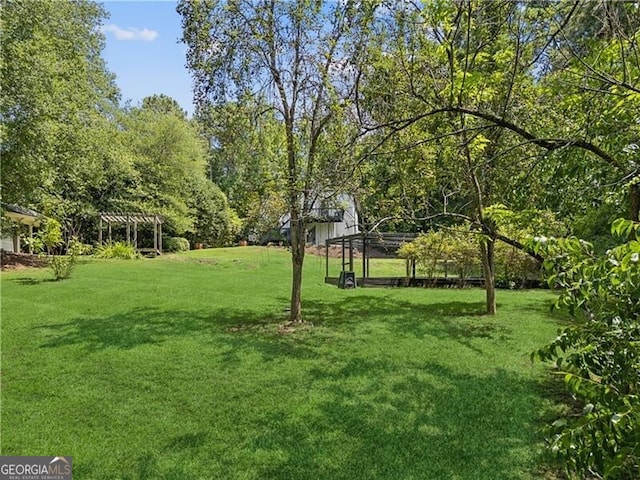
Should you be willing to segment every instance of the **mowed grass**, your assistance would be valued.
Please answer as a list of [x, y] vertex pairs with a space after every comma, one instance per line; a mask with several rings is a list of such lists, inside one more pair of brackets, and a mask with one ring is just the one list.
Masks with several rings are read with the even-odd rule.
[[529, 353], [554, 337], [558, 320], [549, 316], [550, 292], [498, 292], [499, 314], [493, 318], [483, 315], [483, 290], [378, 289], [341, 290], [323, 283], [324, 258], [306, 258], [304, 297], [305, 327], [285, 327], [290, 286], [289, 253], [279, 249], [253, 247], [199, 251], [142, 261], [93, 261], [80, 265], [69, 280], [52, 283], [46, 270], [26, 270], [2, 273], [2, 455], [73, 455], [74, 479], [540, 479], [538, 465], [541, 439], [537, 431], [552, 404], [545, 396], [545, 366], [530, 363]]

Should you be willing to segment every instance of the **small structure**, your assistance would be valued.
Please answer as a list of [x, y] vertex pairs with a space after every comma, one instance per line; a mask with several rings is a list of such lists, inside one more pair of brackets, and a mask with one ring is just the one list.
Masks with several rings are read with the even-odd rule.
[[[418, 235], [409, 233], [387, 233], [375, 232], [373, 233], [358, 233], [325, 240], [325, 283], [340, 285], [340, 279], [344, 277], [343, 272], [354, 272], [356, 255], [361, 258], [362, 265], [360, 278], [353, 277], [357, 285], [365, 286], [370, 285], [385, 285], [392, 286], [399, 285], [406, 281], [406, 277], [370, 277], [370, 258], [397, 258], [396, 251], [404, 244], [413, 241]], [[329, 251], [332, 246], [341, 248], [342, 260], [341, 277], [329, 277]]]
[[[484, 286], [484, 280], [479, 277], [473, 277], [462, 279], [448, 276], [442, 277], [429, 278], [416, 276], [416, 267], [415, 262], [407, 262], [405, 266], [406, 271], [404, 276], [370, 276], [370, 259], [391, 259], [398, 258], [397, 251], [403, 244], [413, 241], [418, 235], [411, 233], [388, 233], [376, 232], [374, 233], [362, 233], [329, 239], [325, 243], [325, 256], [326, 264], [325, 283], [341, 286], [341, 282], [350, 275], [358, 286], [415, 287], [437, 287]], [[340, 248], [342, 255], [342, 265], [340, 277], [329, 277], [329, 253], [331, 247]], [[361, 260], [360, 277], [355, 276], [356, 256]]]
[[[467, 274], [456, 273], [449, 275], [446, 259], [443, 265], [443, 275], [416, 276], [416, 260], [404, 259], [404, 264], [392, 263], [390, 268], [382, 262], [375, 262], [374, 267], [383, 267], [383, 275], [371, 276], [370, 259], [399, 259], [398, 249], [418, 237], [416, 233], [393, 233], [371, 232], [351, 235], [328, 239], [325, 243], [325, 283], [336, 285], [341, 288], [346, 288], [347, 279], [352, 279], [353, 286], [364, 287], [435, 287], [450, 288], [485, 287], [485, 281], [481, 271], [468, 272]], [[340, 276], [330, 276], [330, 253], [333, 257], [342, 256]], [[539, 288], [545, 284], [536, 278], [527, 278], [520, 281], [521, 288]], [[448, 266], [455, 271], [455, 261]], [[503, 284], [502, 288], [514, 288]], [[361, 261], [361, 268], [356, 264]]]
[[[106, 223], [107, 235], [107, 242], [112, 243], [112, 224], [126, 225], [126, 242], [134, 247], [139, 253], [150, 253], [154, 255], [161, 255], [163, 250], [162, 243], [162, 229], [163, 217], [157, 214], [139, 213], [108, 213], [104, 212], [100, 214], [98, 240], [99, 244], [103, 245], [103, 232]], [[153, 232], [154, 240], [153, 248], [138, 248], [138, 224], [147, 225], [153, 225], [154, 233]]]
[[[24, 225], [28, 227], [28, 233], [29, 239], [33, 240], [34, 227], [38, 227], [41, 225], [43, 216], [39, 213], [33, 210], [14, 204], [2, 204], [3, 215], [18, 225]], [[11, 235], [5, 236], [6, 232], [2, 232], [2, 242], [1, 246], [3, 250], [10, 252], [21, 253], [20, 230], [17, 228], [12, 230]], [[34, 254], [31, 240], [28, 247], [28, 253]]]

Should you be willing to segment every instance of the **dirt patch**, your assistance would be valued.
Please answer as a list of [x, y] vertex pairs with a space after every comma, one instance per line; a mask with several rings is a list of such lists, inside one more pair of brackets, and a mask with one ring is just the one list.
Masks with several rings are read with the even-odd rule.
[[46, 266], [46, 261], [36, 255], [25, 253], [21, 253], [7, 252], [3, 250], [0, 253], [0, 268], [3, 270], [9, 270], [22, 269], [30, 267], [42, 267]]
[[230, 333], [254, 333], [271, 335], [276, 334], [281, 336], [307, 332], [313, 330], [314, 324], [309, 322], [297, 323], [286, 322], [277, 324], [273, 323], [262, 322], [260, 323], [236, 324], [225, 329]]

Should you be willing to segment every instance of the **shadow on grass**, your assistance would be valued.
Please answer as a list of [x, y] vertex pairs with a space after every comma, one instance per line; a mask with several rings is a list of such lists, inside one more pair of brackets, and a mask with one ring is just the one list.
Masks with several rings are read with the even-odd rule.
[[308, 471], [324, 472], [318, 478], [373, 479], [414, 478], [515, 479], [534, 465], [517, 464], [535, 441], [532, 413], [527, 410], [527, 396], [535, 384], [511, 373], [500, 370], [485, 378], [462, 374], [438, 365], [432, 365], [425, 368], [434, 376], [433, 380], [409, 376], [403, 380], [380, 378], [380, 368], [362, 372], [359, 391], [333, 386], [331, 398], [320, 403], [310, 415], [290, 419], [281, 425], [276, 436], [271, 432], [255, 440], [257, 447], [289, 452], [287, 462], [274, 466], [266, 466], [259, 473], [259, 478], [303, 478]]
[[[366, 349], [343, 348], [355, 332], [366, 337], [366, 320], [370, 318], [386, 329], [374, 335], [401, 335], [418, 339], [428, 336], [451, 340], [473, 349], [473, 339], [500, 339], [512, 334], [489, 317], [482, 316], [483, 302], [455, 302], [419, 304], [399, 300], [358, 295], [334, 301], [305, 301], [305, 317], [318, 327], [282, 335], [277, 327], [287, 319], [283, 312], [260, 313], [239, 308], [205, 311], [169, 311], [145, 307], [104, 317], [78, 317], [64, 324], [41, 326], [48, 338], [42, 347], [53, 348], [76, 345], [92, 350], [129, 349], [184, 338], [224, 345], [218, 367], [222, 369], [241, 366], [243, 350], [261, 354], [264, 369], [284, 384], [291, 384], [288, 398], [265, 398], [263, 411], [233, 428], [248, 430], [241, 445], [217, 446], [220, 431], [215, 438], [202, 429], [166, 439], [158, 451], [138, 457], [136, 478], [189, 478], [189, 462], [221, 462], [210, 458], [212, 451], [228, 450], [230, 459], [244, 458], [242, 464], [227, 464], [226, 478], [290, 479], [295, 478], [338, 479], [385, 479], [416, 478], [503, 479], [534, 478], [531, 448], [537, 441], [535, 430], [540, 418], [540, 383], [502, 368], [482, 376], [433, 362], [408, 370], [402, 358], [368, 358]], [[269, 361], [285, 358], [314, 361], [295, 363], [302, 373], [288, 377], [287, 372], [271, 373], [283, 366]], [[163, 450], [184, 459], [184, 464], [175, 463], [170, 471], [160, 461]]]
[[31, 285], [38, 285], [43, 283], [47, 283], [61, 281], [54, 278], [41, 278], [22, 277], [9, 280], [22, 285], [28, 286]]
[[254, 312], [239, 310], [213, 310], [209, 312], [198, 312], [142, 307], [135, 309], [104, 317], [77, 317], [66, 323], [39, 326], [49, 338], [41, 347], [52, 348], [73, 345], [84, 345], [90, 350], [100, 350], [108, 348], [130, 349], [149, 344], [160, 344], [168, 340], [186, 337], [202, 337], [217, 335], [226, 331], [232, 331], [235, 325], [240, 325], [243, 329], [253, 332], [265, 332], [278, 322], [272, 318], [266, 318]]
[[481, 352], [474, 344], [473, 340], [477, 338], [507, 340], [511, 337], [511, 333], [507, 327], [501, 324], [493, 317], [485, 315], [485, 302], [467, 302], [455, 301], [421, 304], [395, 299], [391, 301], [387, 298], [374, 298], [363, 295], [347, 297], [337, 302], [306, 301], [305, 306], [306, 317], [315, 323], [332, 328], [339, 325], [350, 325], [355, 328], [364, 323], [369, 315], [382, 319], [390, 334], [420, 338], [430, 337], [442, 340], [453, 340], [479, 353]]
[[[184, 337], [204, 338], [224, 334], [234, 335], [239, 342], [234, 342], [232, 336], [226, 339], [231, 343], [246, 344], [245, 337], [251, 336], [267, 355], [282, 354], [284, 347], [297, 343], [302, 346], [307, 340], [305, 332], [313, 331], [313, 327], [296, 327], [291, 335], [282, 335], [279, 327], [287, 320], [285, 312], [259, 312], [237, 308], [213, 309], [209, 311], [167, 310], [149, 307], [143, 307], [103, 317], [76, 317], [65, 323], [39, 326], [48, 338], [41, 346], [51, 348], [72, 345], [83, 345], [90, 350], [100, 350], [108, 348], [131, 349], [142, 345], [159, 344], [169, 340]], [[418, 305], [409, 302], [378, 299], [362, 296], [331, 302], [305, 301], [305, 317], [314, 325], [322, 327], [327, 331], [355, 328], [366, 323], [367, 318], [383, 321], [392, 334], [413, 336], [418, 337], [431, 336], [441, 339], [450, 338], [471, 346], [469, 340], [473, 338], [493, 338], [497, 336], [505, 337], [509, 334], [503, 327], [482, 318], [482, 303], [451, 302], [438, 304]]]

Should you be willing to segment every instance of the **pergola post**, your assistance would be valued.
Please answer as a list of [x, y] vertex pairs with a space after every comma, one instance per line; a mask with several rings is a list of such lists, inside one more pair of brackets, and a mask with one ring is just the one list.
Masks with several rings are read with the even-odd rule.
[[137, 221], [134, 221], [134, 247], [137, 251], [138, 246], [137, 245], [138, 232], [137, 231]]
[[112, 231], [111, 222], [108, 222], [108, 243], [111, 244], [112, 242]]
[[163, 248], [162, 239], [162, 224], [161, 219], [157, 216], [155, 217], [158, 219], [159, 233], [158, 244], [159, 242], [159, 254], [162, 255]]
[[126, 217], [126, 240], [128, 245], [131, 245], [130, 232], [130, 219], [128, 214]]
[[157, 218], [158, 217], [154, 216], [154, 223], [153, 221], [154, 227], [154, 249], [157, 253], [158, 249], [158, 225]]
[[103, 241], [103, 222], [102, 215], [101, 213], [99, 221], [99, 225], [98, 244], [101, 245], [102, 245]]
[[28, 248], [29, 250], [29, 254], [33, 254], [33, 225], [31, 224], [29, 224], [29, 236], [30, 240]]

